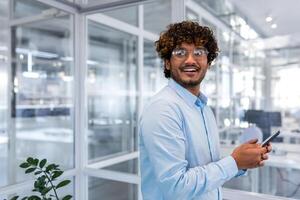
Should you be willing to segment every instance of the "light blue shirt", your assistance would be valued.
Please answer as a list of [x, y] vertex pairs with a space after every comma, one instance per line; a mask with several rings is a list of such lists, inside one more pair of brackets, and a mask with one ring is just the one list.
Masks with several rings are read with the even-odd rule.
[[212, 111], [207, 104], [207, 98], [202, 94], [198, 97], [194, 95], [170, 78], [169, 84], [153, 97], [145, 108], [141, 117], [139, 126], [140, 142], [140, 156], [141, 182], [142, 195], [144, 200], [200, 200], [222, 200], [221, 187], [225, 182], [238, 175], [238, 169], [235, 160], [230, 156], [220, 159], [219, 137], [216, 122]]

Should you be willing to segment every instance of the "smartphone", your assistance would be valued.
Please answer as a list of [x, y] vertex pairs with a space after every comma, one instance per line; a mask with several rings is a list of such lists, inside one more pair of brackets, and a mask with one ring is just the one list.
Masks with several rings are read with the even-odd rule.
[[269, 143], [280, 134], [280, 131], [277, 131], [277, 132], [273, 134], [266, 139], [262, 142], [262, 147], [263, 147], [265, 146]]

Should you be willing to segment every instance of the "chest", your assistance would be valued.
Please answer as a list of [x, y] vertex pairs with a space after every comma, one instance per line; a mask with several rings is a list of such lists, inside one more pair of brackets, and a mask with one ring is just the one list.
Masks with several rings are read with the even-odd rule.
[[186, 159], [189, 160], [190, 165], [197, 165], [210, 163], [210, 162], [219, 160], [220, 155], [219, 148], [219, 138], [218, 129], [216, 123], [215, 118], [212, 112], [209, 107], [206, 106], [203, 108], [198, 107], [186, 109], [183, 114], [184, 118], [183, 123], [183, 131], [185, 135], [186, 141]]

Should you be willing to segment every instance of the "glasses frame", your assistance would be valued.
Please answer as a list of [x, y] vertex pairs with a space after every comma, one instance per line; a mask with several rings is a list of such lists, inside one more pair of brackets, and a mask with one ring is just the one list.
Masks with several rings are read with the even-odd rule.
[[[205, 58], [209, 54], [208, 50], [204, 47], [197, 47], [192, 50], [192, 54], [194, 59], [197, 60]], [[184, 58], [184, 60], [188, 58], [188, 56], [191, 52], [184, 48], [180, 47], [179, 48], [175, 48], [172, 52], [172, 56], [173, 56], [178, 59], [183, 60]], [[175, 52], [177, 51], [183, 51], [183, 55], [181, 55], [178, 53]], [[201, 53], [198, 56], [199, 51], [199, 49]]]

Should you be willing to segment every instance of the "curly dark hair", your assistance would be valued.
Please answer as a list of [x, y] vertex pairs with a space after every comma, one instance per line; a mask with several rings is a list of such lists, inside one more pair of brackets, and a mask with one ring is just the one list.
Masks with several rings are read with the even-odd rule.
[[[203, 26], [196, 22], [192, 21], [182, 21], [182, 22], [171, 24], [168, 26], [166, 31], [161, 33], [159, 39], [155, 43], [156, 49], [161, 59], [170, 61], [173, 49], [179, 46], [184, 42], [189, 44], [193, 44], [197, 46], [202, 46], [206, 48], [209, 52], [207, 57], [208, 59], [208, 64], [210, 65], [214, 59], [218, 56], [219, 48], [216, 39], [213, 34], [213, 31], [209, 27]], [[170, 78], [171, 75], [169, 70], [166, 69], [165, 62], [164, 64], [164, 73], [166, 78]]]

